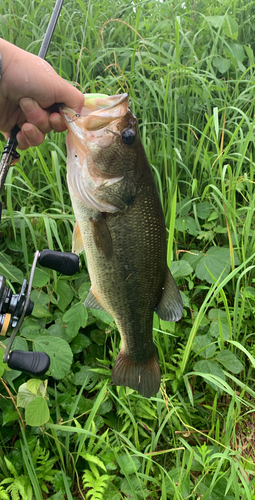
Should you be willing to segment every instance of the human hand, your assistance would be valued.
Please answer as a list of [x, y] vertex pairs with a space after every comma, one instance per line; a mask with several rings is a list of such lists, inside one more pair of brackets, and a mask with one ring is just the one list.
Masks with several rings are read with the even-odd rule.
[[23, 149], [41, 144], [45, 138], [45, 134], [53, 130], [60, 132], [64, 131], [66, 127], [61, 116], [57, 111], [56, 103], [63, 103], [79, 114], [84, 103], [84, 97], [82, 93], [60, 77], [46, 61], [11, 44], [0, 38], [0, 50], [2, 57], [2, 76], [0, 82], [0, 129], [7, 139], [16, 123], [21, 129], [17, 134], [18, 148]]

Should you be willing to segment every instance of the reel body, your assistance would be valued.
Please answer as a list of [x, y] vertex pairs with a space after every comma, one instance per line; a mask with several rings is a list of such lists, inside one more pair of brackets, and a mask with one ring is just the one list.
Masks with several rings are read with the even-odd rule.
[[49, 368], [50, 364], [50, 358], [46, 353], [42, 352], [25, 351], [15, 350], [11, 351], [11, 346], [24, 318], [32, 313], [34, 305], [30, 299], [30, 295], [32, 287], [33, 278], [37, 262], [43, 266], [57, 271], [69, 276], [75, 274], [79, 268], [79, 259], [77, 255], [73, 253], [52, 251], [46, 249], [41, 252], [37, 251], [34, 256], [29, 282], [27, 288], [27, 280], [24, 280], [19, 294], [13, 294], [10, 288], [6, 286], [4, 277], [0, 275], [0, 336], [4, 336], [12, 327], [13, 329], [3, 360], [12, 369], [23, 371], [34, 377], [44, 375]]

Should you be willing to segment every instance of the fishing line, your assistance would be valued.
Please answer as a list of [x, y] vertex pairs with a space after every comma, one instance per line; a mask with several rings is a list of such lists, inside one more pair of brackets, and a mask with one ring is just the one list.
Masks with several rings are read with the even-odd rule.
[[80, 68], [81, 60], [81, 56], [83, 48], [83, 44], [84, 44], [86, 30], [88, 17], [89, 7], [90, 9], [90, 4], [91, 0], [89, 0], [88, 5], [87, 12], [84, 29], [83, 32], [83, 36], [81, 45], [81, 49], [79, 55], [77, 66], [77, 70], [75, 83], [77, 84], [78, 83], [78, 79]]

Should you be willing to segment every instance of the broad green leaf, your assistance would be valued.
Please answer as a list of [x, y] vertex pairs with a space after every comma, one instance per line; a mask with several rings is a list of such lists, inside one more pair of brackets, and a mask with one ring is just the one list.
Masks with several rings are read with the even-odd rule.
[[3, 274], [4, 277], [8, 279], [12, 282], [16, 282], [22, 284], [23, 282], [24, 277], [22, 271], [15, 266], [6, 262], [6, 263], [2, 264], [4, 263], [0, 262], [0, 274]]
[[206, 16], [206, 20], [214, 27], [216, 28], [220, 28], [223, 24], [225, 19], [225, 16]]
[[90, 332], [90, 337], [92, 341], [99, 345], [104, 345], [106, 338], [106, 336], [105, 331], [100, 330], [96, 329], [95, 329]]
[[94, 317], [101, 320], [103, 323], [108, 324], [112, 324], [114, 320], [113, 319], [106, 311], [104, 311], [96, 309], [90, 309]]
[[74, 377], [73, 382], [75, 385], [83, 385], [85, 377], [89, 374], [91, 379], [93, 377], [93, 373], [91, 371], [91, 367], [87, 366], [82, 366], [79, 372], [75, 373]]
[[3, 363], [3, 360], [4, 352], [0, 347], [0, 376], [1, 378], [3, 374], [5, 369], [6, 364]]
[[44, 398], [40, 396], [38, 396], [29, 403], [28, 404], [25, 409], [25, 420], [27, 425], [34, 426], [40, 426], [45, 424], [49, 419], [50, 418], [50, 414], [48, 406]]
[[174, 278], [177, 278], [190, 275], [193, 271], [192, 267], [190, 265], [187, 261], [183, 260], [178, 260], [180, 261], [173, 261], [171, 264], [171, 272]]
[[46, 318], [51, 316], [51, 314], [49, 310], [45, 307], [36, 302], [34, 302], [34, 306], [33, 308], [32, 315], [37, 318]]
[[246, 52], [251, 64], [254, 64], [254, 54], [252, 48], [248, 46], [244, 46]]
[[[174, 488], [173, 484], [178, 485], [178, 493], [180, 493], [182, 499], [189, 497], [190, 491], [190, 484], [189, 477], [180, 467], [178, 468], [173, 468], [170, 470], [168, 472], [165, 483], [165, 486], [167, 494], [167, 500], [171, 498], [172, 499], [175, 495], [176, 488]], [[193, 458], [193, 462], [194, 464], [194, 460]], [[187, 460], [188, 462], [188, 457]]]
[[[190, 300], [188, 294], [186, 294], [181, 290], [179, 290], [180, 292], [181, 297], [183, 304], [184, 309], [186, 307], [190, 307]], [[187, 291], [186, 293], [188, 293]]]
[[176, 212], [177, 216], [181, 217], [185, 217], [189, 212], [191, 208], [191, 203], [190, 199], [186, 198], [180, 202], [176, 203]]
[[208, 333], [204, 335], [197, 335], [195, 338], [193, 345], [193, 349], [195, 352], [199, 352], [200, 356], [207, 359], [213, 357], [214, 354], [216, 350], [216, 346], [215, 343], [211, 343], [213, 342], [210, 334]]
[[[225, 375], [223, 371], [217, 362], [210, 360], [202, 360], [197, 362], [196, 362], [193, 368], [194, 371], [197, 372], [201, 373], [214, 375], [220, 378], [225, 381]], [[215, 389], [218, 390], [217, 385], [212, 382], [208, 381], [205, 382], [207, 383]]]
[[245, 56], [245, 52], [242, 45], [233, 42], [229, 42], [229, 44], [228, 44], [231, 50], [232, 55], [238, 59], [241, 63], [244, 60]]
[[[219, 477], [217, 481], [215, 481], [212, 492], [209, 496], [207, 500], [235, 500], [236, 496], [232, 494], [232, 489], [228, 490], [228, 483], [226, 477]], [[212, 479], [205, 475], [199, 479], [197, 486], [197, 490], [196, 490], [198, 494], [201, 499], [205, 496], [207, 496], [208, 491], [211, 487]], [[228, 493], [225, 492], [228, 491]]]
[[141, 463], [140, 459], [137, 457], [125, 454], [119, 456], [119, 458], [118, 462], [121, 468], [122, 473], [125, 475], [130, 475], [134, 473], [140, 469]]
[[5, 241], [6, 247], [13, 251], [20, 252], [24, 252], [24, 251], [21, 239], [19, 238], [15, 239], [17, 240], [15, 241], [9, 238], [6, 238]]
[[34, 340], [33, 347], [33, 351], [40, 351], [44, 352], [48, 354], [50, 358], [50, 369], [52, 376], [57, 379], [61, 379], [65, 377], [69, 371], [72, 363], [73, 355], [71, 350], [67, 342], [60, 338], [49, 336], [39, 336]]
[[235, 374], [237, 374], [244, 370], [244, 366], [234, 353], [229, 350], [225, 349], [225, 350], [220, 351], [216, 358], [226, 369]]
[[83, 304], [82, 303], [78, 303], [71, 307], [63, 316], [63, 322], [66, 326], [66, 332], [70, 340], [71, 340], [77, 335], [80, 328], [81, 327], [85, 327], [87, 323], [88, 314], [87, 310]]
[[8, 255], [3, 252], [0, 252], [0, 261], [2, 264], [6, 264], [7, 263], [11, 264], [12, 260], [11, 256]]
[[183, 232], [183, 230], [186, 232], [190, 233], [190, 234], [195, 236], [198, 234], [198, 230], [197, 225], [195, 219], [190, 216], [186, 216], [184, 217], [180, 217], [176, 219], [175, 224], [175, 228], [179, 230], [177, 231]]
[[76, 354], [83, 351], [92, 343], [89, 337], [86, 336], [82, 334], [78, 333], [78, 334], [72, 341], [70, 345], [74, 354]]
[[238, 25], [235, 19], [228, 15], [226, 15], [225, 18], [223, 28], [223, 30], [226, 35], [227, 36], [233, 39], [237, 39], [238, 33]]
[[58, 337], [63, 339], [69, 342], [69, 338], [66, 332], [66, 328], [63, 326], [62, 326], [59, 324], [54, 323], [54, 324], [50, 326], [47, 330], [48, 334], [49, 334], [54, 337]]
[[218, 70], [221, 74], [223, 74], [228, 71], [228, 70], [230, 67], [230, 61], [227, 59], [219, 56], [215, 56], [213, 59], [213, 64]]
[[40, 290], [33, 290], [30, 297], [31, 299], [34, 303], [34, 307], [32, 312], [32, 316], [39, 318], [48, 317], [52, 316], [51, 315], [51, 314], [47, 307], [50, 301], [50, 299], [48, 295], [44, 292]]
[[37, 320], [33, 318], [31, 316], [25, 318], [20, 328], [20, 329], [22, 336], [27, 337], [31, 334], [38, 332], [40, 330], [40, 326], [37, 321]]
[[56, 290], [59, 297], [58, 303], [57, 304], [60, 310], [64, 311], [68, 305], [69, 305], [73, 298], [73, 292], [71, 288], [66, 281], [62, 280], [59, 280], [57, 284], [57, 288]]
[[[89, 399], [86, 398], [82, 396], [79, 401], [78, 403], [78, 407], [79, 413], [89, 413], [93, 406], [93, 400]], [[76, 397], [74, 397], [73, 400], [73, 404], [75, 404]]]
[[112, 403], [109, 399], [107, 400], [102, 402], [97, 412], [100, 415], [104, 415], [108, 413], [112, 410]]
[[33, 290], [30, 297], [32, 301], [44, 306], [48, 305], [50, 301], [50, 298], [44, 291], [40, 290]]
[[13, 403], [12, 403], [7, 407], [3, 407], [3, 402], [1, 398], [2, 421], [2, 425], [4, 426], [7, 424], [9, 424], [18, 420], [19, 418], [18, 412], [13, 408]]
[[209, 311], [208, 315], [208, 319], [211, 320], [216, 320], [220, 317], [221, 318], [227, 318], [227, 316], [226, 311], [219, 309], [213, 308]]
[[116, 470], [117, 466], [115, 462], [115, 456], [113, 452], [111, 451], [107, 451], [103, 453], [103, 457], [104, 463], [106, 467], [107, 470]]
[[198, 250], [194, 249], [190, 249], [188, 252], [184, 253], [184, 254], [181, 260], [184, 260], [188, 262], [195, 271], [197, 265], [201, 260], [203, 257], [203, 253]]
[[209, 215], [210, 215], [211, 205], [209, 202], [203, 202], [196, 204], [196, 206], [197, 216], [202, 219], [208, 219]]
[[[201, 280], [205, 280], [210, 283], [214, 283], [213, 277], [217, 280], [220, 276], [222, 281], [228, 274], [230, 270], [230, 253], [229, 248], [217, 247], [210, 247], [206, 254], [202, 254], [202, 259], [197, 263], [195, 271], [197, 277]], [[235, 265], [239, 261], [235, 255]], [[211, 277], [210, 272], [212, 275]]]
[[27, 383], [24, 383], [19, 386], [17, 398], [17, 406], [19, 407], [26, 408], [27, 405], [37, 397], [37, 395], [30, 391], [27, 386]]
[[46, 272], [39, 268], [36, 268], [35, 271], [33, 279], [33, 286], [39, 288], [41, 288], [47, 284], [50, 279], [50, 275]]
[[81, 301], [84, 302], [86, 298], [91, 287], [91, 283], [89, 282], [83, 282], [80, 286], [78, 290], [78, 294]]
[[[39, 380], [41, 379], [29, 379], [26, 384], [29, 391], [36, 395], [42, 395], [43, 397], [45, 396], [47, 384], [44, 383], [46, 382]], [[45, 386], [46, 384], [46, 388]]]
[[220, 327], [221, 327], [224, 341], [225, 340], [229, 340], [230, 336], [229, 327], [227, 317], [220, 317], [220, 321], [219, 323], [219, 318], [213, 320], [210, 326], [209, 332], [211, 336], [216, 338], [220, 337]]
[[[12, 350], [17, 349], [15, 350], [27, 351], [28, 349], [28, 345], [26, 340], [20, 337], [15, 337], [14, 341], [12, 345]], [[9, 338], [6, 338], [3, 342], [4, 345], [7, 346], [9, 341]], [[1, 353], [1, 348], [0, 351]]]
[[[118, 489], [115, 484], [110, 483], [104, 493], [104, 495], [105, 499], [110, 498], [108, 499], [115, 500], [123, 500], [123, 496], [119, 493]], [[113, 470], [115, 469], [110, 469], [109, 467], [109, 470]], [[116, 470], [116, 465], [115, 468]], [[9, 500], [9, 498], [7, 499]], [[108, 467], [107, 468], [108, 470]]]
[[[132, 475], [129, 478], [129, 482], [125, 477], [121, 483], [120, 487], [122, 492], [131, 500], [143, 500], [148, 497], [150, 493], [146, 487], [145, 489], [145, 486], [143, 482], [139, 477], [140, 476]], [[127, 474], [123, 473], [127, 476]]]

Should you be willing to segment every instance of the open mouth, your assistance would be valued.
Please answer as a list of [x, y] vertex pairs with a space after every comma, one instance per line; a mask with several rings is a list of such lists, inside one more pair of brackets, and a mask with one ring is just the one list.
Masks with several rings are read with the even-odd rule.
[[80, 115], [76, 113], [71, 109], [61, 105], [60, 111], [67, 125], [68, 129], [72, 130], [73, 128], [72, 124], [87, 130], [88, 131], [95, 131], [107, 126], [114, 121], [123, 118], [126, 114], [128, 110], [128, 94], [109, 96], [102, 94], [88, 94], [84, 96], [84, 105]]

